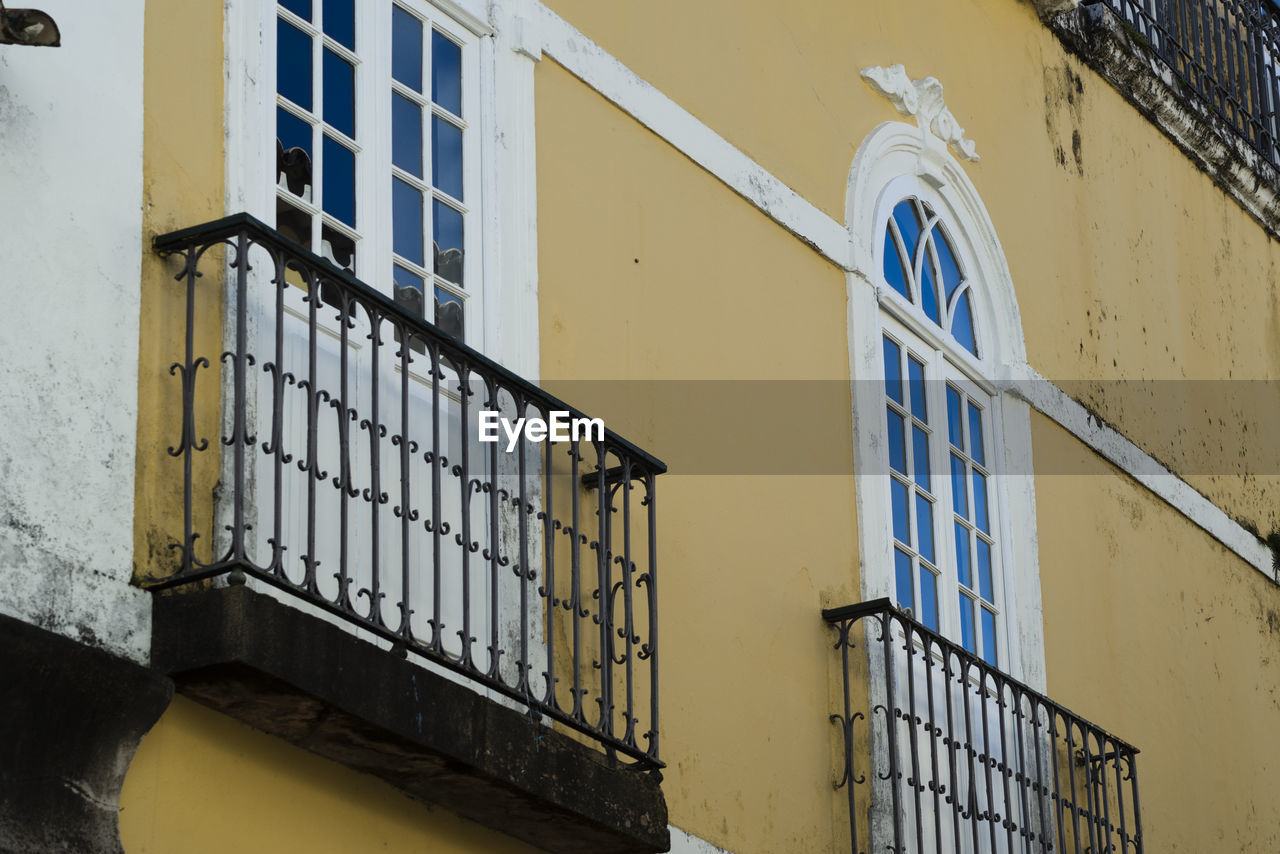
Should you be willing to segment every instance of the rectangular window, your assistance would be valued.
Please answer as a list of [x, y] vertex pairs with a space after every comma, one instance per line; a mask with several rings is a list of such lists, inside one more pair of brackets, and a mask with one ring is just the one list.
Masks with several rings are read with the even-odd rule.
[[478, 63], [475, 37], [420, 0], [281, 0], [276, 5], [276, 226], [284, 234], [391, 295], [402, 307], [461, 338], [478, 277], [469, 259], [475, 258], [477, 145], [472, 127]]
[[958, 641], [964, 648], [995, 665], [1000, 654], [997, 629], [1000, 614], [997, 554], [988, 462], [991, 434], [989, 398], [937, 351], [899, 325], [886, 321], [882, 341], [885, 387], [884, 402], [896, 605], [911, 612], [919, 622]]

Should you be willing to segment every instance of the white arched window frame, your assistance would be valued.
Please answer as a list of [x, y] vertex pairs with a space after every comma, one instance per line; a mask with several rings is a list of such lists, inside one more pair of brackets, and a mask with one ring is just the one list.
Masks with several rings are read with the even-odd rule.
[[[997, 630], [998, 666], [1033, 687], [1044, 688], [1044, 661], [1030, 432], [1030, 408], [1007, 390], [1010, 378], [1021, 374], [1026, 361], [1019, 311], [1010, 274], [989, 216], [968, 176], [940, 140], [915, 126], [894, 122], [880, 125], [862, 142], [850, 172], [846, 202], [852, 269], [848, 276], [848, 319], [853, 401], [853, 416], [862, 596], [866, 599], [886, 597], [899, 601], [894, 554], [905, 545], [894, 537], [885, 348], [885, 335], [911, 349], [930, 370], [929, 410], [941, 414], [948, 387], [963, 391], [985, 411], [984, 448], [991, 508], [990, 539], [998, 568], [993, 593], [999, 616]], [[937, 215], [973, 291], [970, 301], [978, 354], [970, 353], [927, 315], [919, 303], [903, 297], [884, 279], [885, 228], [896, 205], [909, 197], [918, 199]], [[935, 560], [930, 567], [944, 583], [938, 593], [940, 631], [957, 642], [962, 642], [957, 585], [959, 573], [951, 519], [957, 504], [942, 494], [941, 479], [930, 493], [946, 522], [933, 520]], [[936, 466], [950, 459], [948, 441], [935, 417], [929, 437]], [[911, 530], [906, 550], [912, 558], [912, 578], [919, 584], [921, 559], [917, 527]], [[913, 604], [919, 612], [919, 586], [913, 593]]]

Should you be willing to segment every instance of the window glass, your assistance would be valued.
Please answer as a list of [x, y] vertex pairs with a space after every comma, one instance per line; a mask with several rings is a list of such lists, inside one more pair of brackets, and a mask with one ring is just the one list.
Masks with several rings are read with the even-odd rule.
[[432, 32], [432, 101], [456, 115], [462, 116], [461, 73], [461, 47], [437, 31]]
[[418, 92], [422, 92], [423, 52], [422, 23], [417, 18], [396, 4], [393, 8], [392, 39], [392, 75], [395, 80]]
[[277, 23], [277, 90], [279, 94], [306, 110], [311, 110], [313, 105], [312, 92], [312, 61], [311, 38], [289, 23], [279, 19]]
[[323, 11], [324, 32], [332, 38], [350, 50], [355, 50], [355, 17], [354, 0], [324, 0]]

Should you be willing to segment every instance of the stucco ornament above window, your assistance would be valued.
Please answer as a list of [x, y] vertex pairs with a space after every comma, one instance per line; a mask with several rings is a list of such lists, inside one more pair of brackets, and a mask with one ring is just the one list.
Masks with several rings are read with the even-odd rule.
[[953, 148], [958, 156], [965, 160], [976, 162], [980, 159], [974, 142], [964, 136], [964, 130], [944, 103], [942, 84], [933, 76], [914, 81], [909, 78], [902, 64], [889, 66], [873, 66], [862, 69], [861, 76], [878, 93], [886, 97], [902, 115], [914, 118], [922, 132], [926, 146], [932, 136]]

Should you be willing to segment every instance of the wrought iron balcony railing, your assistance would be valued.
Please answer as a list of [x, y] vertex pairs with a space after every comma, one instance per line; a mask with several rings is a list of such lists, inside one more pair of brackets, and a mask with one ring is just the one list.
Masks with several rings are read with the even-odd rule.
[[[175, 572], [146, 586], [161, 590], [217, 577], [283, 592], [282, 600], [343, 622], [396, 655], [413, 655], [597, 740], [609, 753], [659, 768], [655, 478], [666, 469], [662, 462], [608, 430], [574, 432], [566, 442], [481, 443], [478, 412], [491, 410], [507, 418], [586, 416], [430, 324], [417, 314], [245, 214], [158, 237], [155, 249], [182, 262], [176, 278], [185, 289], [185, 352], [169, 371], [181, 381], [181, 437], [168, 452], [182, 464], [183, 524]], [[222, 282], [223, 300], [207, 294]]]
[[953, 644], [881, 599], [822, 612], [837, 633], [844, 674], [843, 708], [830, 718], [843, 728], [844, 770], [836, 786], [847, 791], [853, 852], [891, 851], [900, 854], [946, 854], [986, 852], [1143, 852], [1135, 748]]
[[1270, 164], [1280, 169], [1280, 67], [1280, 12], [1271, 0], [1092, 0], [1106, 5], [1150, 43], [1154, 51], [1215, 115], [1222, 119]]

